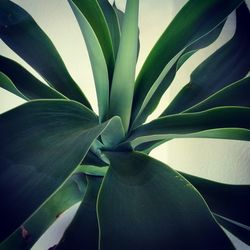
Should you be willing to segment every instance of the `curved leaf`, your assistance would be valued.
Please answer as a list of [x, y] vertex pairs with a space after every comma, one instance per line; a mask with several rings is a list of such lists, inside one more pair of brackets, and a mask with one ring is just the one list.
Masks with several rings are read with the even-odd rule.
[[[12, 249], [19, 250], [26, 250], [30, 249], [45, 231], [63, 212], [76, 203], [82, 200], [84, 194], [86, 189], [86, 182], [84, 174], [79, 172], [73, 174], [54, 194], [50, 197], [25, 221], [21, 227], [17, 229], [14, 233], [1, 244], [0, 245], [0, 250], [8, 250]], [[22, 237], [22, 231], [25, 230], [28, 232], [28, 240], [24, 241]]]
[[98, 2], [101, 8], [106, 20], [109, 30], [112, 40], [113, 47], [114, 53], [114, 57], [116, 57], [118, 51], [120, 39], [120, 29], [117, 16], [115, 10], [109, 2], [108, 0], [98, 0]]
[[[190, 0], [186, 4], [176, 16], [171, 23], [166, 29], [151, 51], [144, 64], [140, 72], [136, 81], [134, 98], [133, 103], [133, 110], [132, 121], [136, 118], [146, 97], [151, 90], [152, 87], [156, 90], [158, 86], [154, 86], [164, 81], [164, 77], [170, 78], [167, 73], [175, 64], [181, 55], [185, 52], [186, 48], [220, 24], [242, 1], [226, 0], [216, 0], [208, 1]], [[172, 80], [172, 79], [166, 81], [168, 85]], [[172, 66], [167, 64], [171, 61]]]
[[127, 142], [133, 141], [132, 142], [133, 147], [146, 142], [162, 140], [170, 140], [176, 138], [216, 138], [223, 139], [246, 140], [246, 141], [250, 140], [250, 108], [244, 107], [220, 107], [205, 111], [194, 113], [185, 113], [167, 116], [155, 120], [139, 127], [133, 132], [127, 140]]
[[86, 192], [82, 202], [73, 220], [68, 227], [65, 232], [60, 242], [56, 247], [56, 249], [61, 250], [65, 249], [66, 250], [74, 248], [75, 249], [81, 249], [83, 248], [87, 250], [91, 250], [98, 249], [99, 232], [96, 209], [96, 203], [97, 197], [101, 183], [103, 178], [101, 177], [91, 176], [87, 175], [87, 179], [88, 183]]
[[80, 102], [90, 108], [90, 104], [78, 86], [74, 81], [68, 72], [62, 60], [55, 47], [49, 38], [26, 11], [14, 3], [8, 0], [4, 1], [1, 1], [0, 10], [0, 38], [14, 51], [37, 71], [48, 83], [50, 85], [69, 98]]
[[[111, 81], [113, 73], [114, 67], [114, 50], [112, 44], [111, 35], [109, 31], [107, 21], [106, 23], [105, 17], [99, 5], [97, 0], [68, 0], [72, 8], [72, 2], [77, 7], [85, 18], [86, 18], [88, 22], [91, 26], [99, 42], [102, 49], [102, 54], [104, 55], [109, 74], [109, 80]], [[86, 41], [87, 33], [85, 37], [85, 34], [82, 29], [82, 32]], [[80, 26], [82, 26], [79, 21], [79, 17], [77, 17]], [[74, 9], [73, 9], [75, 14], [76, 14]]]
[[236, 24], [237, 26], [235, 34], [233, 38], [198, 66], [192, 73], [190, 82], [182, 89], [171, 103], [162, 114], [162, 116], [181, 112], [197, 104], [224, 87], [246, 76], [250, 69], [250, 62], [249, 58], [250, 48], [250, 27], [245, 25], [246, 23], [250, 21], [250, 14], [245, 2], [236, 11], [237, 16]]
[[0, 73], [0, 87], [1, 87], [6, 90], [7, 90], [12, 93], [26, 100], [28, 100], [28, 98], [21, 93], [16, 87], [9, 77], [8, 76], [1, 72]]
[[250, 237], [247, 241], [247, 235], [250, 236], [250, 219], [249, 215], [250, 207], [250, 185], [232, 185], [228, 184], [220, 183], [202, 178], [181, 172], [179, 173], [183, 176], [199, 191], [206, 201], [212, 212], [215, 213], [217, 220], [230, 231], [234, 234], [234, 233], [245, 242], [249, 244], [250, 242]]
[[209, 32], [193, 43], [189, 46], [182, 50], [168, 63], [150, 89], [143, 101], [139, 110], [134, 118], [131, 128], [132, 129], [145, 122], [146, 118], [152, 113], [159, 103], [162, 96], [165, 92], [171, 83], [175, 76], [177, 71], [185, 61], [200, 49], [207, 46], [215, 40], [219, 35], [223, 27], [225, 22], [223, 22], [216, 26], [213, 30]]
[[199, 191], [206, 201], [211, 210], [215, 213], [227, 218], [246, 225], [250, 227], [250, 219], [249, 215], [250, 205], [250, 185], [233, 185], [221, 183], [209, 180], [188, 174], [180, 172], [181, 176], [182, 175]]
[[111, 166], [104, 178], [98, 198], [97, 208], [100, 231], [100, 249], [107, 250], [118, 250], [137, 249], [150, 250], [155, 249], [159, 250], [168, 248], [175, 249], [201, 249], [205, 245], [207, 249], [235, 249], [229, 240], [215, 221], [204, 201], [192, 185], [183, 178], [176, 172], [162, 163], [142, 154], [130, 152], [125, 153], [119, 152], [107, 152], [107, 155], [111, 162]]
[[71, 173], [82, 160], [88, 151], [93, 142], [109, 124], [110, 120], [98, 126], [98, 119], [94, 113], [77, 102], [64, 100], [45, 100], [43, 101], [35, 101], [29, 102], [5, 113], [0, 116], [0, 135], [1, 139], [0, 144], [0, 191], [3, 202], [1, 204], [1, 217], [0, 240], [2, 240], [8, 236], [28, 218], [28, 216], [34, 212], [48, 196], [52, 194]]
[[250, 107], [250, 77], [246, 77], [246, 78], [240, 80], [227, 86], [222, 89], [196, 105], [184, 111], [187, 112], [195, 112], [204, 110], [209, 109], [220, 106], [243, 106]]
[[134, 87], [135, 70], [137, 57], [138, 35], [138, 22], [139, 0], [128, 0], [126, 4], [126, 10], [123, 22], [123, 24], [120, 43], [115, 66], [114, 74], [112, 82], [111, 92], [110, 99], [110, 117], [117, 115], [120, 116], [126, 133], [129, 125], [131, 110]]
[[[88, 0], [79, 2], [79, 1], [69, 1], [70, 5], [75, 15], [80, 27], [86, 43], [92, 68], [95, 82], [97, 97], [98, 100], [99, 116], [100, 121], [106, 120], [108, 111], [109, 101], [109, 83], [108, 70], [102, 50], [97, 37], [94, 31], [91, 27], [88, 21], [82, 13], [86, 13], [83, 10], [86, 4], [87, 8], [88, 7], [92, 6]], [[96, 4], [97, 4], [95, 0], [92, 2]], [[78, 2], [76, 6], [74, 2]]]
[[63, 99], [67, 98], [52, 88], [44, 84], [31, 74], [24, 68], [21, 65], [10, 59], [2, 56], [0, 56], [0, 69], [9, 79], [9, 81], [5, 80], [2, 78], [0, 82], [0, 87], [1, 87], [27, 100], [36, 99]]
[[250, 246], [250, 227], [246, 227], [246, 226], [235, 222], [221, 216], [214, 214], [215, 217], [218, 222], [219, 223], [225, 228], [233, 234], [238, 238]]

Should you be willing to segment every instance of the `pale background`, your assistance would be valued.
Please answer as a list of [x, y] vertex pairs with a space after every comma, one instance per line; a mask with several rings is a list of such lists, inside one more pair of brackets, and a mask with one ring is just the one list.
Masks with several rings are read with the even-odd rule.
[[[223, 140], [199, 139], [176, 139], [165, 144], [153, 151], [151, 155], [178, 170], [215, 180], [228, 183], [237, 184], [250, 184], [250, 143], [237, 141]], [[97, 104], [92, 73], [87, 51], [80, 30], [69, 6], [66, 0], [15, 0], [14, 2], [26, 9], [35, 19], [41, 27], [51, 38], [63, 59], [72, 76], [82, 89], [90, 101], [95, 111], [97, 112]], [[161, 34], [177, 12], [187, 0], [140, 0], [140, 16], [139, 20], [141, 49], [138, 62], [137, 73], [148, 53]], [[149, 120], [155, 118], [163, 111], [167, 104], [184, 85], [188, 83], [190, 74], [197, 65], [208, 56], [217, 48], [230, 39], [234, 33], [235, 25], [234, 27], [235, 16], [233, 13], [227, 22], [222, 34], [212, 45], [207, 48], [202, 50], [186, 62], [179, 71], [172, 85], [163, 97], [157, 110], [150, 116]], [[69, 222], [77, 208], [77, 204], [63, 217], [58, 220], [32, 249], [35, 250], [42, 250], [47, 249], [57, 242], [61, 235], [63, 229]], [[4, 112], [19, 105], [25, 101], [0, 88], [0, 113]], [[0, 40], [0, 54], [14, 59], [26, 67], [41, 80], [42, 80], [25, 62], [14, 53]], [[235, 246], [239, 249], [250, 249], [250, 248], [243, 243], [233, 238]], [[118, 7], [124, 10], [125, 4], [125, 0], [116, 0]]]

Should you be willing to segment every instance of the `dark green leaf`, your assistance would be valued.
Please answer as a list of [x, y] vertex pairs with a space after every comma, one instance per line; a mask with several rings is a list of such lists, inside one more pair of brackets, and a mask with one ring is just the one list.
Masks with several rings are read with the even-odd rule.
[[105, 148], [110, 148], [114, 147], [120, 143], [125, 137], [125, 134], [121, 119], [119, 118], [121, 117], [114, 117], [112, 123], [110, 123], [109, 127], [102, 133], [101, 137]]
[[[132, 115], [132, 122], [142, 111], [142, 110], [158, 88], [162, 81], [167, 85], [172, 81], [172, 78], [167, 74], [176, 63], [182, 54], [186, 51], [187, 47], [192, 45], [192, 44], [212, 30], [224, 20], [242, 1], [238, 0], [218, 0], [206, 1], [192, 0], [187, 2], [187, 3], [176, 16], [157, 42], [147, 58], [140, 72], [136, 81]], [[155, 98], [153, 104], [149, 104], [152, 106], [149, 110], [155, 107], [158, 98]], [[141, 122], [138, 121], [136, 125], [132, 124], [133, 128]], [[160, 87], [166, 90], [167, 86], [163, 87]], [[171, 71], [170, 75], [173, 74]]]
[[57, 246], [56, 249], [61, 250], [75, 249], [96, 250], [98, 249], [99, 235], [99, 231], [96, 210], [96, 201], [99, 189], [103, 178], [102, 177], [90, 176], [87, 175], [87, 182], [88, 180], [87, 189], [84, 198], [73, 220], [65, 232], [62, 239]]
[[1, 218], [0, 239], [2, 240], [8, 236], [26, 220], [41, 204], [50, 195], [54, 192], [71, 173], [82, 160], [88, 151], [93, 142], [108, 125], [111, 121], [98, 125], [98, 119], [93, 112], [77, 102], [64, 100], [47, 100], [45, 101], [35, 101], [29, 102], [5, 113], [0, 116], [0, 135], [1, 139], [0, 144], [0, 192], [3, 202], [1, 204]]
[[167, 116], [155, 120], [139, 127], [131, 134], [127, 141], [132, 141], [133, 147], [149, 141], [168, 140], [176, 138], [213, 138], [226, 139], [243, 140], [250, 141], [250, 108], [242, 107], [220, 107], [205, 111], [193, 113], [185, 113]]
[[214, 214], [215, 217], [218, 222], [219, 223], [225, 228], [233, 234], [238, 238], [250, 246], [250, 227], [248, 227], [242, 224], [237, 223], [233, 221], [218, 215]]
[[120, 43], [115, 66], [114, 74], [112, 82], [111, 92], [110, 99], [110, 117], [117, 115], [120, 116], [122, 121], [125, 132], [127, 132], [129, 124], [130, 119], [132, 102], [134, 89], [135, 71], [137, 57], [138, 35], [138, 22], [139, 0], [128, 0], [126, 4], [126, 11], [124, 17], [122, 30]]
[[[105, 17], [99, 4], [97, 0], [68, 0], [72, 8], [72, 2], [73, 2], [88, 21], [95, 33], [98, 39], [104, 55], [109, 73], [109, 79], [111, 82], [113, 73], [114, 67], [114, 51], [112, 45], [111, 35], [109, 31], [108, 25], [105, 19]], [[79, 23], [79, 18], [78, 21]]]
[[243, 106], [250, 107], [250, 77], [247, 77], [243, 79], [231, 84], [230, 85], [225, 87], [216, 93], [212, 95], [203, 101], [194, 106], [189, 109], [188, 109], [184, 112], [195, 112], [204, 110], [209, 109], [220, 106]]
[[[80, 2], [78, 1], [69, 1], [71, 7], [75, 15], [80, 27], [85, 40], [86, 45], [88, 50], [90, 61], [92, 66], [93, 74], [95, 82], [97, 97], [98, 100], [99, 116], [100, 121], [106, 120], [108, 112], [109, 100], [109, 81], [108, 70], [106, 62], [100, 44], [96, 35], [90, 24], [83, 14], [88, 8], [92, 7], [96, 5], [99, 11], [101, 11], [96, 0], [93, 1], [93, 6], [91, 5], [89, 0]], [[95, 6], [94, 8], [92, 11], [95, 11]], [[75, 3], [73, 2], [77, 2], [77, 6]], [[86, 6], [86, 10], [85, 9]]]
[[7, 90], [12, 93], [26, 100], [28, 100], [28, 98], [21, 93], [16, 87], [9, 77], [8, 76], [1, 72], [0, 73], [0, 87], [1, 87], [6, 90]]
[[138, 250], [167, 249], [202, 249], [205, 245], [207, 249], [234, 249], [231, 243], [222, 230], [216, 223], [204, 201], [192, 185], [176, 172], [162, 163], [142, 154], [130, 152], [118, 153], [107, 152], [107, 155], [111, 162], [111, 166], [108, 171], [105, 177], [99, 194], [97, 207], [100, 230], [100, 249], [107, 250], [123, 250], [134, 249]]
[[[86, 180], [84, 174], [79, 172], [73, 174], [60, 188], [39, 207], [37, 211], [26, 220], [21, 227], [16, 230], [13, 234], [0, 245], [0, 250], [8, 250], [12, 249], [19, 250], [26, 250], [30, 249], [33, 245], [47, 229], [63, 212], [76, 203], [82, 200], [84, 194], [86, 189]], [[22, 237], [22, 230], [26, 230], [29, 234], [28, 240], [26, 242]]]
[[9, 78], [9, 82], [5, 79], [1, 78], [0, 85], [3, 88], [27, 100], [36, 99], [63, 99], [67, 98], [52, 88], [44, 84], [31, 74], [27, 70], [17, 63], [11, 59], [0, 56], [0, 70]]
[[211, 31], [197, 40], [189, 46], [186, 49], [184, 53], [177, 62], [176, 69], [177, 70], [182, 66], [184, 62], [192, 56], [198, 50], [207, 46], [214, 42], [219, 36], [221, 32], [223, 27], [224, 27], [225, 21], [218, 25]]
[[246, 225], [250, 228], [250, 219], [249, 215], [250, 207], [250, 185], [232, 185], [228, 184], [220, 183], [213, 181], [190, 175], [185, 173], [181, 173], [201, 194], [203, 196], [211, 210], [213, 212], [227, 218]]
[[112, 40], [112, 41], [114, 52], [115, 58], [116, 56], [118, 51], [120, 39], [120, 30], [119, 23], [115, 10], [109, 2], [108, 0], [98, 0], [98, 2], [101, 8], [106, 20], [109, 30]]
[[250, 62], [249, 58], [250, 50], [250, 27], [245, 24], [250, 22], [250, 14], [245, 2], [237, 10], [236, 31], [232, 39], [223, 46], [208, 58], [193, 71], [190, 82], [185, 86], [183, 88], [163, 113], [161, 116], [177, 113], [185, 110], [202, 101], [214, 93], [226, 86], [244, 77], [250, 71]]
[[37, 71], [48, 83], [50, 85], [69, 98], [83, 103], [86, 107], [91, 107], [88, 101], [68, 72], [59, 54], [49, 38], [26, 11], [19, 6], [12, 2], [7, 0], [1, 1], [0, 10], [0, 38], [14, 51]]

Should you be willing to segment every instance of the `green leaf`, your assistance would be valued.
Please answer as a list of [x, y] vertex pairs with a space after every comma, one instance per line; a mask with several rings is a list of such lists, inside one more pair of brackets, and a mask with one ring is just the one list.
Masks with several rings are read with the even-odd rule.
[[118, 51], [120, 39], [120, 30], [119, 23], [115, 10], [109, 2], [108, 0], [98, 0], [98, 2], [101, 8], [106, 20], [109, 30], [111, 36], [114, 53], [115, 58], [116, 57]]
[[207, 249], [235, 249], [229, 240], [215, 221], [203, 199], [193, 186], [180, 175], [169, 167], [158, 161], [143, 154], [132, 152], [107, 152], [107, 155], [111, 162], [111, 165], [103, 181], [98, 198], [97, 207], [100, 232], [100, 249], [107, 250], [120, 250], [137, 249], [150, 250], [155, 249], [159, 250], [168, 248], [173, 249], [201, 249], [205, 245]]
[[[109, 80], [111, 81], [113, 73], [114, 67], [114, 50], [112, 44], [111, 35], [109, 31], [108, 25], [105, 19], [104, 13], [103, 13], [97, 0], [68, 0], [72, 8], [72, 2], [74, 3], [86, 19], [91, 26], [99, 42], [102, 49], [103, 55], [104, 55], [109, 74]], [[89, 35], [87, 31], [86, 36], [83, 30], [82, 31], [86, 42], [86, 37]], [[79, 17], [77, 17], [78, 21], [79, 23]], [[76, 14], [74, 9], [73, 9], [75, 14]], [[81, 23], [80, 26], [82, 25]]]
[[101, 137], [105, 148], [112, 148], [116, 146], [125, 138], [125, 134], [121, 119], [119, 118], [121, 117], [113, 117], [113, 119], [108, 128], [102, 133]]
[[[190, 46], [213, 29], [222, 22], [242, 1], [238, 0], [215, 0], [209, 1], [190, 0], [186, 4], [176, 16], [171, 23], [166, 29], [151, 51], [144, 64], [140, 72], [136, 81], [134, 98], [133, 102], [132, 121], [134, 121], [140, 110], [146, 98], [149, 100], [157, 89], [161, 82], [164, 80], [165, 90], [172, 80], [170, 76], [174, 72], [167, 74], [176, 63], [180, 57], [186, 50], [188, 46]], [[156, 102], [159, 97], [154, 100]]]
[[242, 224], [237, 223], [233, 221], [218, 215], [214, 214], [215, 217], [218, 223], [219, 223], [225, 228], [233, 234], [238, 238], [247, 244], [250, 245], [250, 227], [248, 227]]
[[4, 239], [24, 222], [28, 217], [31, 214], [53, 193], [72, 172], [85, 156], [93, 142], [110, 123], [110, 120], [98, 126], [98, 117], [87, 108], [77, 102], [64, 100], [45, 100], [43, 101], [35, 101], [29, 102], [5, 113], [0, 116], [0, 135], [1, 139], [0, 144], [0, 192], [1, 196], [4, 201], [1, 205], [1, 217], [0, 240]]
[[131, 126], [131, 130], [144, 122], [145, 122], [146, 118], [152, 113], [159, 103], [162, 96], [165, 92], [171, 83], [175, 76], [177, 71], [185, 61], [200, 49], [207, 46], [215, 40], [219, 35], [223, 27], [225, 22], [218, 25], [211, 31], [197, 40], [189, 46], [179, 52], [175, 58], [169, 62], [160, 75], [154, 83], [150, 90], [147, 94], [135, 118]]
[[[109, 83], [108, 70], [104, 56], [100, 44], [96, 35], [89, 22], [82, 13], [85, 13], [85, 5], [86, 3], [86, 8], [92, 6], [88, 0], [87, 1], [69, 1], [71, 7], [75, 15], [80, 27], [85, 40], [86, 45], [88, 50], [90, 60], [92, 67], [95, 83], [98, 102], [99, 113], [99, 117], [100, 121], [105, 120], [108, 112], [109, 98]], [[93, 3], [97, 4], [98, 3], [94, 0]], [[78, 4], [76, 6], [75, 2]], [[94, 7], [93, 11], [96, 9]]]
[[246, 225], [250, 227], [250, 219], [249, 215], [250, 207], [250, 185], [233, 185], [221, 183], [209, 180], [195, 176], [184, 173], [179, 173], [182, 175], [199, 191], [206, 201], [212, 212], [213, 212], [227, 218]]
[[129, 125], [131, 110], [133, 94], [134, 90], [135, 70], [137, 57], [138, 37], [138, 22], [139, 0], [128, 0], [126, 4], [126, 10], [123, 22], [123, 24], [120, 43], [116, 61], [114, 73], [111, 90], [110, 103], [110, 117], [117, 115], [120, 116], [126, 133]]
[[209, 180], [188, 174], [180, 172], [180, 174], [186, 178], [201, 194], [206, 201], [211, 210], [215, 215], [217, 221], [223, 226], [242, 240], [248, 244], [250, 244], [250, 219], [249, 215], [250, 207], [250, 185], [233, 185], [221, 183]]
[[236, 31], [232, 39], [209, 57], [192, 72], [190, 82], [182, 89], [171, 103], [162, 114], [162, 116], [181, 112], [195, 105], [226, 86], [246, 76], [250, 69], [250, 62], [249, 58], [250, 48], [250, 35], [249, 37], [250, 28], [246, 25], [250, 20], [250, 14], [245, 2], [237, 10]]
[[21, 93], [16, 87], [9, 77], [8, 76], [1, 72], [0, 73], [0, 87], [2, 87], [2, 88], [7, 90], [12, 93], [26, 100], [28, 100], [28, 98]]
[[176, 72], [183, 64], [188, 59], [196, 52], [200, 49], [206, 47], [215, 41], [219, 36], [221, 32], [223, 27], [224, 27], [225, 21], [218, 25], [211, 31], [197, 40], [189, 46], [186, 49], [184, 53], [179, 59], [176, 66]]
[[87, 189], [84, 198], [73, 220], [66, 230], [60, 242], [56, 247], [56, 249], [61, 250], [65, 249], [66, 250], [74, 248], [75, 249], [82, 249], [91, 250], [98, 249], [99, 230], [98, 225], [96, 209], [96, 201], [99, 189], [103, 178], [102, 177], [90, 176], [87, 175], [87, 182], [88, 180]]
[[250, 107], [250, 77], [246, 77], [246, 78], [240, 80], [227, 86], [222, 89], [196, 105], [184, 111], [187, 112], [196, 112], [220, 106], [243, 106]]
[[21, 65], [10, 59], [2, 56], [0, 56], [0, 70], [5, 74], [5, 78], [1, 73], [2, 76], [0, 82], [0, 87], [1, 87], [26, 100], [37, 99], [63, 99], [67, 98], [52, 88], [44, 84], [31, 74], [24, 68]]
[[[22, 225], [21, 227], [17, 229], [14, 233], [1, 244], [0, 245], [0, 250], [8, 250], [12, 249], [19, 250], [27, 250], [31, 248], [40, 237], [48, 228], [60, 215], [62, 213], [76, 203], [82, 200], [84, 194], [86, 190], [86, 180], [84, 174], [77, 172], [72, 175], [62, 186], [41, 205]], [[27, 230], [28, 235], [26, 236], [27, 240], [25, 242], [22, 236], [22, 231]]]
[[49, 38], [37, 24], [31, 16], [23, 9], [21, 7], [10, 1], [1, 1], [0, 10], [0, 38], [15, 52], [38, 72], [48, 83], [52, 87], [53, 87], [64, 95], [71, 99], [78, 101], [90, 108], [90, 105], [88, 101], [68, 72], [62, 60], [55, 47]]
[[162, 140], [170, 140], [176, 138], [212, 138], [250, 141], [250, 108], [242, 107], [220, 107], [205, 111], [193, 113], [185, 113], [167, 116], [159, 118], [137, 128], [130, 136], [127, 140], [127, 142], [133, 141], [132, 142], [133, 147], [146, 142]]

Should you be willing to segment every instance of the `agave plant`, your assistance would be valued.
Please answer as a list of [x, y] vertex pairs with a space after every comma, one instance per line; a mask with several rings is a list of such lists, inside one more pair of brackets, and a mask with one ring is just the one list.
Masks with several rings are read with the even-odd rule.
[[[43, 83], [16, 62], [0, 55], [0, 86], [28, 102], [2, 114], [0, 118], [0, 175], [1, 209], [0, 250], [30, 249], [51, 224], [66, 210], [77, 202], [81, 203], [71, 223], [65, 231], [61, 241], [52, 249], [152, 250], [179, 249], [235, 249], [220, 226], [221, 225], [247, 244], [250, 244], [250, 185], [230, 185], [216, 182], [178, 172], [148, 155], [152, 149], [175, 138], [211, 138], [250, 141], [250, 79], [248, 75], [250, 64], [249, 56], [250, 52], [250, 14], [245, 2], [241, 0], [212, 0], [208, 1], [192, 0], [188, 1], [166, 29], [149, 54], [136, 79], [135, 72], [139, 47], [138, 12], [139, 0], [127, 0], [125, 14], [106, 0], [68, 0], [81, 29], [88, 51], [95, 82], [99, 112], [95, 114], [88, 100], [68, 72], [59, 54], [49, 38], [26, 11], [9, 0], [0, 0], [0, 37], [7, 45], [37, 71], [48, 84]], [[229, 14], [236, 9], [236, 31], [232, 38], [204, 61], [192, 72], [190, 80], [156, 120], [146, 122], [147, 117], [153, 112], [183, 63], [198, 50], [209, 45], [218, 37]]]

